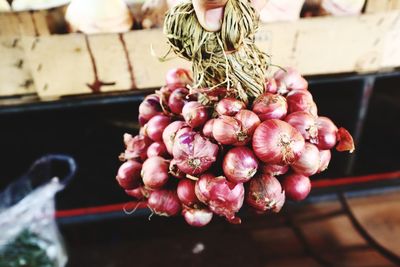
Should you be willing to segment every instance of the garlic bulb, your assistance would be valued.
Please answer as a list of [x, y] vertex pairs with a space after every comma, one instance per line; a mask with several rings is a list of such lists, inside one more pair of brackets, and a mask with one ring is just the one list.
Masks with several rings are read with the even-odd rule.
[[365, 2], [365, 0], [322, 0], [322, 7], [324, 11], [335, 16], [339, 16], [354, 15], [360, 14]]
[[12, 3], [12, 10], [15, 11], [19, 11], [38, 10], [49, 9], [68, 4], [71, 0], [13, 0]]
[[265, 23], [280, 21], [294, 21], [299, 19], [301, 10], [305, 0], [269, 0], [265, 6], [260, 12], [260, 20]]
[[133, 23], [133, 19], [127, 6], [123, 0], [72, 0], [67, 9], [65, 17], [71, 32], [81, 31], [81, 32], [89, 34], [100, 33], [124, 32], [129, 31]]
[[9, 3], [5, 0], [0, 0], [0, 12], [6, 12], [10, 11], [10, 7]]

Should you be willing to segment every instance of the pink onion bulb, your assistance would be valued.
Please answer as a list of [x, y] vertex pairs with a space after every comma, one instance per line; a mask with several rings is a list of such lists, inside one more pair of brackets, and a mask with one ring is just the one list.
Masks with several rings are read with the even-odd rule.
[[320, 166], [320, 153], [318, 149], [315, 145], [309, 143], [305, 143], [305, 146], [303, 151], [300, 156], [295, 162], [291, 164], [292, 169], [297, 173], [306, 176], [311, 176], [315, 174], [318, 170]]
[[248, 136], [252, 136], [255, 130], [259, 125], [261, 122], [258, 116], [253, 112], [249, 110], [243, 109], [238, 112], [234, 117], [234, 118], [240, 122], [242, 130], [246, 132]]
[[172, 88], [185, 87], [186, 85], [190, 85], [193, 81], [189, 70], [182, 68], [173, 68], [168, 71], [166, 75], [166, 82], [167, 86]]
[[266, 212], [266, 211], [279, 212], [283, 206], [285, 201], [285, 193], [282, 188], [280, 183], [275, 177], [270, 175], [262, 174], [255, 177], [250, 181], [248, 190], [246, 196], [246, 202], [255, 209], [259, 211]]
[[130, 160], [128, 160], [122, 164], [118, 170], [118, 172], [116, 178], [117, 181], [120, 186], [125, 189], [132, 189], [137, 188], [140, 184], [140, 174], [142, 166], [142, 164], [136, 161]]
[[152, 94], [145, 97], [145, 98], [139, 106], [139, 120], [141, 120], [141, 124], [146, 122], [156, 115], [160, 115], [163, 114], [161, 106], [159, 97], [155, 94]]
[[241, 110], [246, 108], [246, 107], [245, 103], [237, 99], [233, 98], [224, 98], [218, 102], [215, 108], [215, 111], [220, 115], [233, 116]]
[[170, 118], [164, 115], [157, 115], [155, 116], [149, 120], [145, 127], [146, 127], [146, 135], [154, 141], [162, 141], [162, 134], [165, 129], [170, 123]]
[[318, 173], [325, 171], [328, 167], [331, 159], [331, 151], [329, 150], [320, 150], [319, 153], [320, 157], [320, 161], [318, 171]]
[[185, 122], [181, 121], [175, 121], [171, 123], [164, 129], [164, 130], [162, 134], [162, 139], [165, 145], [168, 152], [168, 153], [172, 155], [172, 151], [174, 142], [175, 141], [175, 137], [178, 131], [183, 128], [188, 126]]
[[281, 94], [285, 94], [290, 91], [295, 90], [307, 90], [308, 88], [308, 82], [302, 77], [298, 71], [293, 68], [290, 68], [290, 67], [285, 70], [278, 70], [274, 75], [275, 80], [277, 81], [278, 87], [278, 92]]
[[287, 173], [289, 169], [289, 165], [284, 165], [268, 164], [262, 164], [261, 167], [261, 173], [264, 174], [275, 176], [283, 175], [283, 174]]
[[300, 201], [306, 198], [309, 194], [311, 190], [311, 183], [309, 178], [303, 175], [293, 173], [295, 174], [289, 174], [284, 177], [282, 185], [285, 192], [287, 198], [296, 201]]
[[160, 188], [166, 184], [169, 178], [168, 173], [169, 164], [168, 163], [164, 158], [160, 157], [151, 157], [153, 158], [149, 158], [143, 163], [142, 170], [141, 174], [144, 185], [148, 188], [152, 189], [156, 189]]
[[203, 174], [197, 182], [196, 180], [195, 192], [198, 199], [208, 206], [214, 213], [225, 217], [229, 222], [234, 223], [240, 223], [240, 219], [234, 214], [239, 211], [243, 204], [244, 196], [244, 187], [242, 183], [236, 184], [229, 182], [226, 178], [222, 176], [216, 177], [211, 174]]
[[234, 183], [243, 183], [248, 181], [256, 174], [258, 167], [258, 161], [252, 150], [246, 147], [236, 147], [229, 150], [225, 156], [222, 165], [223, 171], [228, 180]]
[[213, 127], [215, 120], [216, 119], [211, 119], [209, 120], [205, 123], [203, 127], [202, 132], [205, 137], [213, 139]]
[[274, 119], [268, 120], [260, 124], [254, 133], [252, 145], [254, 151], [257, 157], [265, 163], [283, 165], [291, 164], [298, 159], [305, 146], [305, 141], [300, 132], [286, 122]]
[[247, 129], [243, 127], [240, 121], [235, 118], [227, 116], [222, 116], [215, 120], [213, 126], [213, 135], [215, 140], [220, 143], [224, 145], [233, 145], [237, 146], [246, 145], [250, 141], [252, 136], [251, 129]]
[[179, 181], [177, 188], [177, 195], [182, 204], [187, 205], [185, 206], [191, 207], [195, 204], [199, 202], [199, 201], [196, 196], [195, 191], [195, 182], [189, 179], [183, 179]]
[[154, 142], [149, 146], [147, 150], [147, 154], [148, 158], [158, 156], [163, 157], [168, 156], [168, 153], [166, 147], [163, 142]]
[[262, 121], [270, 119], [283, 119], [286, 115], [288, 110], [288, 106], [286, 100], [283, 96], [275, 94], [269, 93], [264, 93], [255, 99], [253, 103], [253, 109], [252, 107], [253, 112], [257, 114]]
[[158, 190], [151, 193], [147, 203], [149, 208], [155, 213], [158, 215], [163, 216], [173, 216], [178, 214], [181, 209], [181, 205], [175, 191], [167, 190]]
[[133, 138], [132, 135], [125, 133], [123, 137], [126, 149], [125, 150], [121, 157], [122, 160], [133, 160], [133, 159], [142, 161], [146, 160], [147, 156], [147, 150], [149, 146], [152, 142], [147, 136], [141, 135], [137, 135]]
[[316, 121], [316, 118], [307, 112], [302, 111], [298, 111], [288, 115], [285, 119], [285, 121], [295, 128], [301, 133], [305, 140], [314, 140], [317, 138], [318, 134], [318, 129]]
[[286, 98], [288, 105], [288, 113], [293, 113], [297, 111], [302, 111], [307, 112], [313, 116], [316, 117], [318, 116], [318, 112], [317, 107], [314, 101], [310, 92], [306, 90], [295, 90], [290, 92], [289, 92]]
[[180, 170], [187, 174], [194, 175], [202, 173], [209, 169], [216, 159], [218, 152], [218, 146], [199, 134], [195, 132], [187, 132], [182, 134], [178, 134], [175, 139], [175, 143], [173, 147], [173, 155], [177, 165]]
[[185, 104], [182, 110], [182, 115], [186, 122], [190, 127], [195, 128], [202, 126], [208, 119], [208, 114], [207, 107], [196, 101], [192, 101]]
[[171, 112], [172, 112], [179, 115], [180, 113], [181, 115], [183, 107], [188, 101], [185, 97], [189, 94], [189, 90], [185, 88], [176, 88], [171, 94], [168, 99], [168, 106]]
[[311, 140], [312, 143], [316, 144], [319, 149], [322, 150], [328, 150], [332, 148], [336, 145], [337, 141], [337, 134], [338, 130], [336, 126], [329, 118], [325, 117], [318, 117], [317, 120], [318, 134], [318, 138], [315, 140]]
[[202, 227], [208, 224], [212, 220], [213, 214], [210, 210], [203, 208], [204, 209], [186, 208], [182, 211], [182, 214], [186, 222], [190, 225], [196, 227]]

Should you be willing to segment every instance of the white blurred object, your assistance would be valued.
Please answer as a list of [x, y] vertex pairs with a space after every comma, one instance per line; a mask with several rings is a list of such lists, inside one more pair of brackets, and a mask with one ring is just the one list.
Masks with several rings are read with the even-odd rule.
[[360, 14], [363, 7], [365, 3], [365, 0], [322, 0], [322, 5], [321, 5], [325, 12], [326, 12], [333, 15], [334, 16], [338, 16], [355, 15]]
[[12, 7], [11, 5], [13, 11], [19, 11], [36, 10], [40, 10], [53, 8], [68, 4], [71, 0], [13, 0], [12, 5]]
[[0, 0], [0, 12], [6, 12], [10, 11], [10, 7], [9, 3], [5, 0]]
[[65, 17], [72, 32], [80, 31], [87, 34], [104, 33], [126, 32], [130, 30], [133, 24], [133, 19], [127, 6], [123, 0], [72, 0], [67, 9]]
[[167, 4], [169, 8], [171, 8], [181, 3], [185, 2], [185, 0], [167, 0]]
[[143, 15], [142, 24], [143, 28], [147, 29], [157, 27], [161, 27], [163, 24], [164, 18], [166, 13], [168, 9], [167, 1], [165, 0], [146, 0], [142, 7], [142, 11]]
[[271, 22], [282, 21], [297, 21], [300, 17], [301, 10], [305, 0], [269, 0], [265, 6], [260, 12], [260, 20], [265, 23]]

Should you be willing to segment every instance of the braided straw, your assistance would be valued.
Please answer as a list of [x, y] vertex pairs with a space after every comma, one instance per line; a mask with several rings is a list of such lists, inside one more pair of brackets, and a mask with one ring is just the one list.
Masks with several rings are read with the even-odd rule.
[[[172, 8], [166, 15], [164, 26], [164, 32], [173, 51], [179, 56], [193, 62], [194, 88], [207, 88], [212, 89], [220, 87], [226, 87], [229, 96], [233, 96], [247, 102], [249, 97], [255, 98], [264, 92], [265, 75], [268, 65], [268, 56], [257, 48], [254, 42], [254, 38], [258, 25], [258, 17], [248, 0], [228, 0], [225, 8], [221, 31], [217, 32], [209, 32], [203, 29], [197, 19], [193, 6], [191, 2], [185, 2]], [[202, 95], [201, 102], [207, 102], [207, 95]]]

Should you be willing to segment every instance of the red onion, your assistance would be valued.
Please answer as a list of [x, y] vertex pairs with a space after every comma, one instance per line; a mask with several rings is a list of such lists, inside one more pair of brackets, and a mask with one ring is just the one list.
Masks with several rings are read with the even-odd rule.
[[145, 195], [142, 187], [140, 187], [133, 189], [129, 189], [125, 190], [125, 193], [130, 196], [140, 200], [141, 199], [145, 198]]
[[167, 183], [168, 179], [168, 171], [169, 165], [167, 161], [161, 157], [151, 157], [153, 158], [149, 158], [143, 163], [141, 175], [143, 180], [144, 185], [148, 188], [152, 189], [156, 189], [160, 188]]
[[262, 164], [261, 168], [261, 172], [262, 174], [266, 174], [274, 176], [277, 176], [285, 174], [289, 169], [289, 165], [284, 165], [268, 164]]
[[182, 214], [188, 224], [195, 227], [201, 227], [206, 225], [212, 220], [213, 214], [210, 210], [206, 209], [199, 209], [185, 208], [182, 212]]
[[163, 142], [154, 142], [148, 147], [147, 151], [147, 155], [149, 158], [152, 157], [159, 156], [164, 157], [168, 155], [168, 153], [166, 147]]
[[186, 122], [190, 127], [195, 128], [202, 126], [208, 119], [208, 114], [206, 106], [205, 106], [200, 103], [196, 101], [192, 101], [185, 104], [182, 110], [182, 115]]
[[320, 157], [320, 161], [318, 171], [318, 173], [325, 171], [328, 168], [330, 160], [331, 160], [331, 154], [330, 150], [321, 150], [319, 151]]
[[253, 112], [252, 111], [243, 109], [244, 110], [239, 111], [235, 116], [235, 120], [236, 118], [241, 124], [242, 129], [246, 129], [247, 135], [252, 136], [255, 130], [261, 122], [258, 116]]
[[258, 97], [254, 100], [252, 109], [259, 117], [263, 121], [270, 119], [283, 119], [286, 115], [288, 110], [288, 106], [286, 100], [283, 96], [275, 94], [269, 93], [264, 93]]
[[215, 120], [216, 119], [211, 119], [207, 121], [203, 127], [202, 132], [204, 136], [209, 138], [213, 138], [213, 127]]
[[280, 183], [274, 176], [270, 175], [263, 174], [255, 177], [250, 181], [248, 190], [246, 196], [246, 202], [251, 206], [257, 210], [265, 212], [266, 211], [279, 212], [283, 206], [285, 201], [285, 193], [282, 188]]
[[149, 121], [143, 118], [145, 117], [143, 116], [140, 114], [139, 113], [138, 120], [140, 126], [143, 126]]
[[143, 135], [138, 135], [134, 137], [132, 137], [132, 135], [125, 133], [123, 137], [126, 148], [124, 152], [121, 156], [122, 161], [123, 160], [128, 160], [135, 159], [144, 161], [147, 157], [147, 152], [148, 146], [153, 142], [149, 138]]
[[235, 114], [241, 110], [246, 108], [246, 104], [241, 101], [237, 99], [233, 98], [224, 98], [218, 102], [215, 108], [215, 111], [220, 115], [234, 116]]
[[158, 215], [163, 216], [170, 216], [177, 215], [181, 209], [181, 205], [175, 191], [165, 190], [159, 190], [151, 193], [147, 203], [148, 203], [148, 207], [155, 213]]
[[320, 154], [318, 149], [315, 145], [308, 143], [306, 143], [304, 149], [299, 158], [295, 162], [291, 164], [292, 169], [297, 173], [300, 174], [307, 176], [311, 176], [315, 174], [318, 170], [320, 166]]
[[168, 102], [168, 106], [171, 112], [172, 112], [176, 114], [181, 114], [183, 106], [189, 101], [186, 98], [186, 97], [189, 93], [188, 89], [184, 88], [178, 88], [174, 90], [169, 97]]
[[236, 119], [232, 117], [226, 116], [222, 116], [214, 121], [213, 130], [213, 135], [215, 140], [222, 144], [227, 145], [234, 145], [238, 146], [247, 144], [251, 139], [251, 133], [247, 133], [247, 129], [243, 128], [240, 122]]
[[225, 175], [229, 181], [236, 183], [243, 183], [248, 181], [256, 174], [258, 167], [258, 161], [252, 150], [246, 147], [235, 147], [228, 151], [224, 158], [222, 166]]
[[188, 126], [185, 122], [181, 121], [174, 121], [165, 128], [162, 134], [162, 139], [165, 145], [168, 152], [168, 153], [172, 155], [172, 151], [175, 138], [176, 135], [179, 130], [185, 127], [189, 127]]
[[269, 93], [276, 94], [278, 89], [277, 87], [277, 83], [275, 79], [273, 78], [269, 78], [271, 79], [266, 80], [265, 88], [265, 92]]
[[302, 77], [298, 71], [292, 68], [287, 68], [285, 72], [285, 70], [278, 70], [274, 75], [275, 80], [277, 81], [278, 87], [278, 92], [281, 94], [285, 94], [290, 91], [293, 90], [307, 90], [308, 86], [308, 82]]
[[202, 173], [209, 169], [214, 162], [216, 161], [216, 157], [218, 152], [218, 146], [214, 144], [207, 139], [203, 137], [199, 134], [195, 132], [187, 132], [182, 134], [178, 134], [175, 139], [175, 143], [173, 147], [173, 155], [177, 165], [179, 169], [187, 174], [194, 175]]
[[318, 135], [318, 128], [317, 126], [315, 117], [310, 114], [307, 112], [302, 111], [298, 111], [288, 115], [285, 119], [285, 121], [295, 128], [301, 133], [305, 140], [314, 140]]
[[283, 121], [274, 119], [268, 120], [260, 124], [254, 133], [252, 145], [254, 151], [257, 157], [265, 163], [282, 165], [286, 165], [292, 163], [298, 159], [304, 147], [305, 143], [304, 139], [300, 133], [294, 127]]
[[311, 190], [311, 183], [309, 178], [303, 175], [299, 174], [288, 174], [290, 175], [286, 175], [284, 179], [282, 184], [283, 188], [285, 191], [286, 197], [290, 199], [295, 201], [299, 201], [305, 199], [309, 194]]
[[179, 169], [177, 165], [176, 160], [172, 159], [170, 162], [169, 169], [169, 174], [170, 174], [176, 178], [181, 179], [185, 178], [186, 174]]
[[125, 189], [132, 189], [137, 188], [140, 184], [140, 173], [142, 166], [142, 164], [136, 161], [130, 160], [125, 162], [119, 167], [116, 179], [120, 186]]
[[139, 106], [139, 122], [143, 123], [144, 122], [149, 120], [156, 115], [158, 115], [162, 114], [162, 110], [159, 97], [155, 94], [152, 94], [147, 96]]
[[316, 144], [319, 149], [322, 150], [328, 150], [332, 148], [336, 145], [337, 141], [337, 134], [338, 130], [336, 126], [329, 118], [325, 117], [318, 117], [317, 120], [318, 134], [318, 138], [315, 139], [317, 140], [311, 140], [312, 143]]
[[173, 88], [184, 87], [192, 83], [192, 80], [191, 75], [189, 70], [181, 68], [173, 68], [168, 71], [166, 75], [166, 83], [169, 87]]
[[162, 141], [162, 134], [164, 130], [170, 123], [170, 118], [164, 115], [157, 115], [152, 118], [149, 121], [146, 125], [146, 135], [154, 141]]
[[355, 149], [355, 147], [353, 139], [350, 133], [344, 128], [339, 128], [337, 134], [338, 143], [336, 147], [336, 150], [341, 152], [345, 151], [349, 151], [351, 154]]
[[183, 179], [179, 181], [177, 188], [177, 195], [182, 204], [187, 205], [185, 206], [191, 207], [195, 204], [199, 202], [199, 201], [196, 196], [195, 191], [195, 182], [189, 179]]
[[290, 92], [289, 92], [286, 98], [288, 106], [288, 112], [291, 113], [298, 111], [304, 111], [316, 117], [318, 112], [317, 107], [313, 100], [312, 96], [310, 92], [306, 90], [295, 90]]
[[196, 195], [200, 201], [204, 203], [209, 206], [210, 210], [219, 215], [225, 216], [228, 221], [232, 223], [240, 223], [240, 218], [235, 217], [235, 213], [239, 211], [243, 204], [244, 196], [244, 187], [242, 183], [236, 184], [230, 182], [226, 180], [226, 178], [222, 176], [216, 177], [211, 174], [206, 174], [201, 176], [199, 180], [196, 182], [195, 191]]

